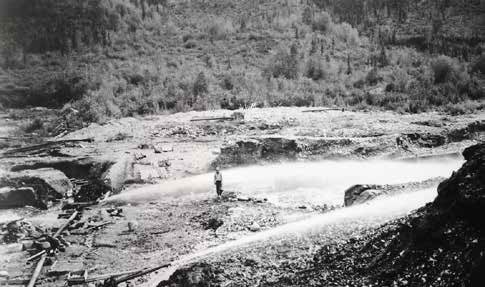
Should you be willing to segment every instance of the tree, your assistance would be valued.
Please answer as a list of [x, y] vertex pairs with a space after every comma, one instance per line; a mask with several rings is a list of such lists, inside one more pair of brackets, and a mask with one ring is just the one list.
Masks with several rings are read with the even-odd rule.
[[196, 96], [202, 95], [208, 93], [208, 85], [206, 77], [204, 73], [202, 72], [200, 72], [196, 78], [196, 79], [193, 85], [193, 94]]

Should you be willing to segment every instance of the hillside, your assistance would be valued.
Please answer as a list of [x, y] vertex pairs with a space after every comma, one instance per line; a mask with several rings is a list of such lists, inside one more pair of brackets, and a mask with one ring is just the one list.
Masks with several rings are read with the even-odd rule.
[[1, 0], [1, 61], [0, 104], [6, 108], [22, 108], [28, 106], [43, 106], [53, 108], [72, 107], [77, 111], [74, 128], [89, 122], [103, 122], [110, 118], [175, 111], [272, 106], [335, 106], [362, 109], [375, 108], [414, 113], [438, 109], [454, 114], [483, 109], [484, 88], [483, 25], [483, 1], [447, 1], [441, 10], [435, 9], [440, 1], [356, 1], [308, 1], [231, 1], [227, 0], [205, 1], [198, 0], [186, 1], [120, 0], [66, 1], [42, 0], [31, 6], [30, 1]]

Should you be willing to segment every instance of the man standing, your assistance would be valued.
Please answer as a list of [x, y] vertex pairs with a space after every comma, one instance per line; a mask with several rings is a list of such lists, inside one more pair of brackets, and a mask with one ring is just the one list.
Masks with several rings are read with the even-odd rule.
[[216, 191], [219, 198], [220, 197], [222, 193], [222, 174], [220, 172], [219, 167], [216, 167], [216, 171], [214, 175], [214, 182], [216, 187]]

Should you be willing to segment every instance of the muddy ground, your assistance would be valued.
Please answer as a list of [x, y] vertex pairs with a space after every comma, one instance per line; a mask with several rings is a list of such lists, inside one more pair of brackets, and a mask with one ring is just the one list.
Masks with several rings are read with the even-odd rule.
[[[459, 116], [452, 116], [435, 113], [404, 115], [391, 112], [367, 112], [341, 111], [307, 112], [302, 108], [244, 109], [244, 120], [191, 121], [207, 117], [229, 117], [233, 112], [220, 110], [113, 120], [103, 125], [94, 124], [56, 139], [74, 139], [91, 138], [95, 141], [60, 146], [55, 157], [48, 153], [21, 155], [3, 154], [0, 169], [4, 171], [48, 166], [58, 168], [70, 177], [81, 178], [95, 175], [109, 180], [115, 194], [150, 187], [171, 180], [209, 172], [217, 165], [226, 168], [243, 165], [330, 159], [400, 159], [459, 153], [467, 146], [484, 139], [485, 117], [483, 113]], [[82, 220], [91, 224], [108, 223], [99, 229], [73, 230], [64, 237], [70, 244], [66, 251], [57, 253], [56, 275], [46, 266], [37, 286], [61, 286], [64, 282], [66, 272], [81, 269], [89, 269], [89, 275], [103, 274], [140, 268], [175, 261], [186, 255], [319, 214], [324, 214], [342, 205], [331, 206], [324, 203], [318, 206], [281, 206], [260, 198], [246, 198], [235, 190], [227, 193], [219, 200], [210, 192], [189, 196], [174, 196], [130, 204], [111, 201], [84, 209]], [[365, 234], [388, 218], [363, 224], [359, 220], [348, 223], [356, 227], [342, 230], [336, 225], [335, 230], [306, 236], [292, 236], [290, 240], [278, 240], [260, 245], [251, 245], [237, 252], [203, 259], [213, 262], [224, 262], [225, 271], [217, 281], [223, 286], [247, 286], [282, 279], [275, 272], [305, 268], [306, 258], [312, 256], [316, 249], [326, 244]], [[55, 205], [48, 210], [42, 211], [26, 208], [0, 210], [0, 222], [21, 217], [46, 229], [60, 226], [64, 220], [56, 218], [61, 206]], [[29, 278], [34, 265], [25, 263], [29, 253], [20, 251], [16, 246], [1, 245], [0, 270], [6, 270], [11, 277]], [[19, 120], [4, 115], [0, 118], [2, 137], [18, 136]], [[157, 274], [130, 281], [131, 287], [156, 280]], [[22, 145], [22, 140], [2, 142], [3, 152]], [[121, 217], [110, 216], [106, 209], [114, 207], [122, 208]], [[208, 226], [211, 219], [223, 220], [223, 224], [215, 231]], [[98, 172], [95, 166], [108, 162], [109, 168]], [[82, 170], [78, 162], [84, 162], [88, 168], [78, 174], [72, 170]], [[134, 227], [129, 231], [128, 224]]]

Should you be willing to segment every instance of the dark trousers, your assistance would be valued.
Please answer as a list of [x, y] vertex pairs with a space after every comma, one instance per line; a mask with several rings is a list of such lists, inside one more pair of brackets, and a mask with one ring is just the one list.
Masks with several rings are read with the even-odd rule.
[[222, 181], [217, 181], [215, 182], [217, 195], [220, 196], [222, 193], [222, 188], [221, 190], [222, 185]]

